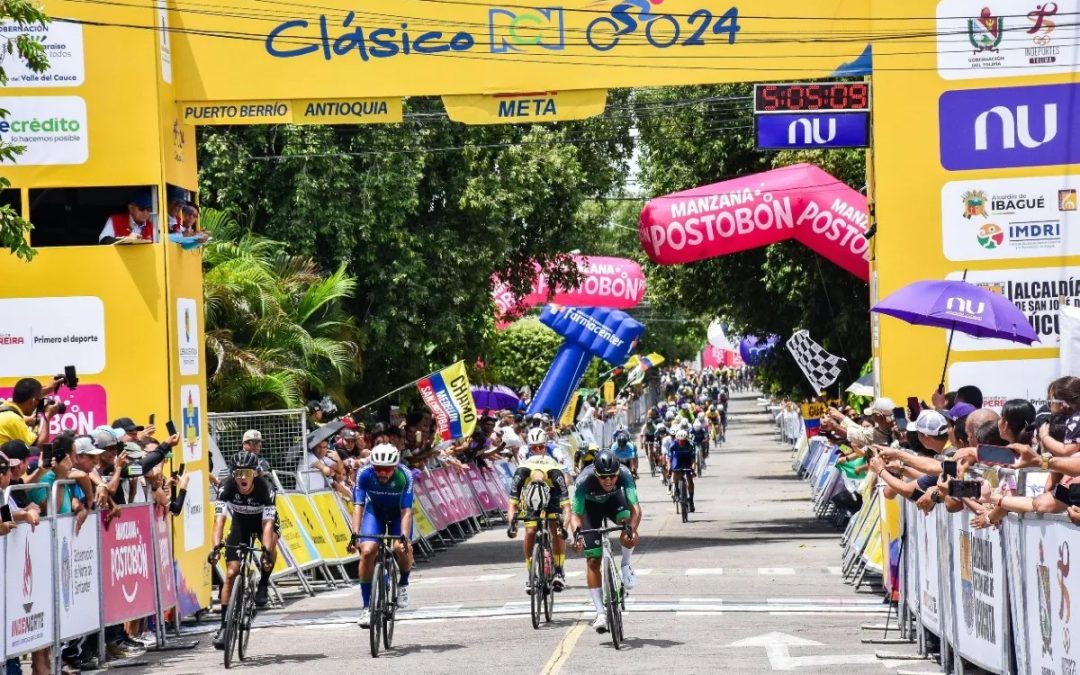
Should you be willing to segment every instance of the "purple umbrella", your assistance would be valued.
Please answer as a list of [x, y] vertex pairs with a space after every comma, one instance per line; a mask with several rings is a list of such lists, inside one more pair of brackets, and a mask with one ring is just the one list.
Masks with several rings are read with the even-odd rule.
[[503, 385], [474, 385], [471, 390], [477, 408], [481, 410], [516, 410], [520, 404], [520, 399], [512, 389]]
[[[1008, 298], [966, 281], [946, 280], [926, 280], [912, 283], [898, 290], [877, 304], [871, 311], [892, 316], [914, 325], [932, 326], [951, 329], [946, 357], [946, 368], [951, 350], [953, 331], [957, 330], [977, 338], [997, 338], [1025, 344], [1036, 342], [1038, 338], [1024, 314]], [[945, 371], [940, 379], [943, 385]]]

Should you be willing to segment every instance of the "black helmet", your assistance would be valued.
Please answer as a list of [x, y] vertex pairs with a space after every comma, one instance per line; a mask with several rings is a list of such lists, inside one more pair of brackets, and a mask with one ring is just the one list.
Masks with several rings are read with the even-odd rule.
[[614, 454], [609, 450], [604, 450], [597, 454], [593, 463], [594, 468], [596, 475], [608, 476], [618, 474], [621, 464]]
[[232, 470], [243, 469], [257, 469], [259, 465], [259, 456], [249, 451], [241, 450], [234, 455], [232, 459]]

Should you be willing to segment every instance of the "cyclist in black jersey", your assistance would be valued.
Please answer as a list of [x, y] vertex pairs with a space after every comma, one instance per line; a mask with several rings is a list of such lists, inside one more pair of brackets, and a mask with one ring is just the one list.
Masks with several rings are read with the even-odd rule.
[[[212, 550], [207, 561], [212, 565], [216, 564], [221, 552], [226, 518], [231, 516], [231, 527], [225, 542], [231, 547], [259, 539], [263, 549], [260, 578], [255, 597], [256, 604], [264, 607], [267, 603], [267, 585], [275, 563], [277, 538], [274, 532], [276, 509], [274, 493], [267, 479], [257, 476], [259, 456], [241, 449], [233, 458], [231, 475], [221, 482], [217, 504]], [[221, 626], [214, 639], [215, 648], [224, 650], [224, 629], [233, 581], [240, 572], [240, 552], [234, 548], [227, 548], [226, 552], [227, 570], [221, 589]]]

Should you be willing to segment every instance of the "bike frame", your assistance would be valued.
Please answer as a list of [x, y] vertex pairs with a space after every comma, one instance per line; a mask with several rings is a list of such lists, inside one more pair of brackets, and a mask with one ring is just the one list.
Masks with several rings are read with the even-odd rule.
[[224, 668], [231, 668], [233, 646], [237, 647], [237, 655], [240, 660], [245, 660], [251, 627], [257, 610], [255, 605], [254, 596], [256, 589], [255, 575], [250, 570], [255, 565], [254, 557], [257, 550], [254, 545], [254, 536], [248, 542], [237, 545], [223, 545], [223, 549], [231, 549], [240, 551], [240, 571], [233, 581], [225, 627]]
[[602, 554], [601, 563], [601, 580], [602, 600], [606, 610], [609, 633], [612, 638], [613, 646], [618, 650], [623, 639], [622, 622], [622, 613], [625, 609], [625, 590], [623, 586], [621, 573], [615, 562], [609, 536], [610, 532], [629, 532], [629, 527], [626, 523], [612, 527], [582, 530], [578, 533], [595, 532], [601, 535]]
[[380, 643], [388, 650], [392, 645], [397, 605], [398, 571], [398, 562], [390, 543], [403, 540], [402, 536], [381, 534], [373, 536], [365, 535], [362, 539], [376, 539], [378, 543], [372, 581], [372, 594], [369, 608], [371, 615], [369, 629], [369, 639], [372, 658], [378, 658]]

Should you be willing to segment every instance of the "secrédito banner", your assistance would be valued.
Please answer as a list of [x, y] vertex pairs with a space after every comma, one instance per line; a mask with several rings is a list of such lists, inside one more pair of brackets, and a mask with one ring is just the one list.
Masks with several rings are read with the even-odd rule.
[[476, 408], [463, 360], [417, 381], [417, 386], [426, 405], [432, 412], [436, 421], [440, 438], [444, 441], [470, 436], [473, 432], [477, 419]]
[[[645, 278], [640, 266], [635, 260], [611, 257], [573, 255], [574, 259], [583, 277], [581, 284], [575, 288], [550, 288], [546, 275], [537, 273], [530, 294], [518, 299], [504, 284], [497, 282], [493, 288], [492, 297], [497, 307], [499, 316], [516, 315], [528, 308], [549, 301], [570, 306], [594, 306], [627, 309], [636, 307], [645, 295]], [[549, 299], [548, 295], [553, 289], [555, 294]]]
[[101, 535], [103, 618], [106, 626], [151, 615], [155, 612], [155, 598], [153, 552], [150, 547], [154, 544], [155, 536], [152, 521], [152, 504], [123, 506], [118, 516], [106, 522], [106, 514], [102, 514]]
[[650, 200], [643, 209], [640, 219], [639, 236], [642, 246], [653, 262], [668, 265], [686, 263], [748, 250], [793, 238], [863, 280], [869, 280], [869, 246], [865, 234], [868, 226], [867, 203], [865, 196], [814, 165], [799, 164], [683, 191]]
[[5, 610], [4, 619], [4, 637], [6, 654], [10, 656], [25, 653], [52, 643], [54, 630], [55, 612], [53, 605], [53, 591], [55, 584], [52, 550], [52, 519], [43, 519], [35, 529], [23, 523], [6, 536], [6, 549], [4, 561]]

